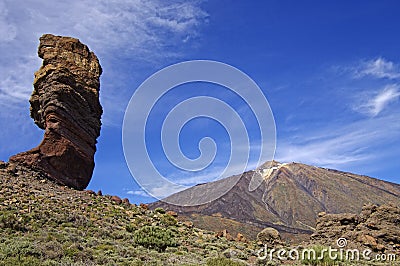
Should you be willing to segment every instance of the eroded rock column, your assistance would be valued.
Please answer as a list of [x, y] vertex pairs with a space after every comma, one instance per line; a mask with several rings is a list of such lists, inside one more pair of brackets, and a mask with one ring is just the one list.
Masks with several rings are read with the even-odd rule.
[[86, 188], [92, 176], [94, 165], [94, 156], [96, 149], [97, 138], [100, 134], [102, 109], [99, 101], [100, 77], [102, 70], [96, 55], [77, 39], [46, 34], [41, 37], [38, 52], [39, 57], [43, 59], [43, 65], [35, 74], [34, 89], [30, 99], [30, 114], [36, 124], [45, 131], [44, 137], [39, 146], [31, 150], [10, 157], [10, 163], [23, 164], [33, 169], [39, 170], [58, 183], [78, 189]]

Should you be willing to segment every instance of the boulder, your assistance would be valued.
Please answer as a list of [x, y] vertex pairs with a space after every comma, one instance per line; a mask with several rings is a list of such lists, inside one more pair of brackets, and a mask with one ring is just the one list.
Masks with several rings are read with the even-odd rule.
[[220, 231], [215, 234], [215, 237], [219, 238], [224, 237], [229, 241], [234, 241], [235, 239], [225, 228], [224, 230]]
[[236, 241], [238, 242], [242, 242], [247, 243], [248, 241], [244, 235], [240, 233], [237, 233]]
[[116, 196], [111, 196], [111, 200], [115, 202], [117, 204], [121, 204], [122, 203], [122, 199], [120, 197]]
[[7, 168], [7, 163], [5, 163], [5, 162], [0, 160], [0, 169], [4, 169]]
[[174, 217], [178, 217], [178, 214], [174, 211], [167, 211], [166, 214], [171, 216]]
[[139, 205], [142, 209], [147, 210], [149, 210], [149, 205], [148, 204], [140, 203], [140, 205]]
[[315, 243], [327, 245], [334, 245], [339, 238], [345, 238], [350, 247], [365, 247], [370, 248], [375, 251], [382, 251], [386, 249], [399, 251], [399, 247], [394, 244], [400, 243], [400, 210], [399, 206], [388, 204], [379, 206], [370, 204], [366, 204], [359, 215], [346, 213], [340, 214], [327, 214], [320, 217], [317, 221], [316, 229], [315, 233], [311, 236], [311, 240]]
[[193, 222], [189, 221], [185, 221], [184, 220], [183, 225], [188, 228], [193, 228], [194, 225]]
[[128, 198], [123, 198], [122, 201], [122, 203], [129, 206], [130, 204], [130, 202]]
[[269, 227], [267, 227], [257, 234], [257, 241], [262, 243], [263, 244], [280, 244], [281, 242], [281, 238], [280, 234], [276, 229]]

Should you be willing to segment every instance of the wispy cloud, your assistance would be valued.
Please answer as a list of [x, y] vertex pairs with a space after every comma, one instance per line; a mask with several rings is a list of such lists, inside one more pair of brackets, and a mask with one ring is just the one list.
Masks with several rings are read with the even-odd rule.
[[400, 89], [399, 91], [400, 86], [396, 84], [392, 84], [384, 87], [383, 89], [368, 96], [369, 99], [364, 99], [367, 97], [361, 97], [363, 102], [358, 105], [354, 107], [355, 110], [368, 115], [374, 117], [378, 115], [387, 107], [392, 103], [398, 101], [400, 94]]
[[0, 81], [0, 106], [3, 105], [6, 107], [14, 109], [22, 102], [26, 102], [32, 92], [32, 84], [34, 76], [34, 71], [32, 68], [38, 69], [40, 65], [40, 59], [35, 56], [26, 56], [24, 57], [16, 58], [11, 68], [9, 64], [4, 64], [0, 58], [0, 70], [2, 71], [0, 75], [4, 77]]
[[[22, 4], [18, 1], [0, 1], [0, 47], [4, 53], [0, 59], [0, 105], [10, 101], [25, 101], [29, 96], [32, 87], [33, 73], [38, 69], [40, 61], [36, 56], [38, 38], [44, 33], [50, 33], [76, 37], [90, 46], [100, 58], [101, 63], [112, 66], [114, 57], [125, 60], [134, 58], [136, 64], [166, 56], [175, 56], [179, 53], [169, 48], [178, 44], [182, 44], [188, 40], [196, 38], [199, 26], [208, 16], [200, 7], [201, 1], [169, 1], [168, 4], [161, 0], [151, 1], [132, 0], [110, 1], [103, 0], [94, 2], [86, 0], [59, 1], [46, 2], [26, 1]], [[117, 76], [108, 78], [118, 80]]]
[[[385, 153], [390, 153], [393, 147], [393, 140], [400, 139], [400, 118], [396, 114], [372, 119], [365, 119], [345, 125], [329, 124], [326, 128], [320, 129], [315, 129], [311, 132], [307, 132], [300, 137], [286, 139], [278, 144], [276, 159], [282, 162], [288, 162], [295, 161], [313, 165], [343, 169], [343, 167], [358, 165], [366, 165], [375, 160], [385, 158]], [[379, 149], [379, 153], [375, 152]]]
[[187, 188], [170, 182], [165, 182], [160, 185], [161, 184], [152, 184], [151, 188], [149, 189], [149, 193], [153, 196], [158, 199], [162, 199], [169, 196], [173, 194], [181, 191]]
[[383, 171], [384, 164], [399, 153], [400, 125], [400, 107], [397, 103], [400, 98], [400, 84], [397, 79], [400, 78], [400, 71], [399, 64], [380, 57], [372, 60], [364, 60], [348, 65], [341, 65], [333, 67], [334, 71], [321, 74], [328, 80], [331, 87], [335, 88], [330, 100], [331, 105], [325, 106], [332, 115], [322, 120], [320, 116], [313, 117], [312, 114], [306, 119], [301, 120], [302, 124], [291, 121], [287, 121], [294, 124], [294, 130], [280, 131], [275, 159], [282, 162], [300, 162], [313, 165], [338, 169], [366, 174], [377, 171]]
[[16, 38], [17, 31], [16, 26], [8, 22], [9, 12], [4, 2], [0, 2], [0, 40], [4, 42], [7, 42], [11, 41]]
[[[0, 49], [2, 53], [0, 59], [0, 123], [8, 126], [6, 130], [2, 130], [0, 144], [0, 156], [9, 156], [8, 151], [3, 150], [5, 146], [18, 150], [22, 150], [20, 137], [32, 145], [33, 140], [26, 134], [22, 135], [20, 128], [28, 124], [29, 131], [36, 130], [29, 116], [29, 105], [28, 100], [32, 91], [33, 73], [39, 69], [41, 62], [37, 55], [38, 38], [45, 33], [77, 37], [96, 53], [104, 70], [101, 81], [101, 100], [104, 110], [102, 121], [105, 126], [120, 126], [125, 108], [135, 86], [132, 81], [140, 81], [143, 77], [138, 78], [142, 70], [156, 67], [166, 60], [184, 55], [186, 49], [196, 45], [200, 27], [206, 22], [208, 15], [201, 7], [202, 0], [181, 1], [177, 0], [168, 1], [158, 0], [149, 1], [131, 0], [110, 1], [106, 0], [92, 1], [87, 0], [55, 1], [36, 1], [32, 0], [22, 1], [0, 0]], [[16, 136], [15, 132], [21, 132], [20, 136]]]
[[151, 196], [149, 194], [142, 190], [129, 190], [131, 191], [127, 191], [126, 194], [133, 195], [137, 196], [148, 197], [150, 198]]
[[[246, 168], [242, 165], [233, 166], [229, 169], [225, 169], [225, 167], [219, 164], [211, 167], [199, 172], [199, 173], [195, 172], [171, 173], [165, 176], [172, 182], [175, 182], [176, 184], [189, 187], [198, 184], [210, 182], [214, 181], [237, 174], [243, 173], [243, 168]], [[251, 169], [255, 168], [252, 164]]]
[[373, 76], [371, 77], [381, 78], [396, 79], [400, 78], [400, 67], [394, 63], [383, 58], [379, 56], [379, 58], [372, 60], [364, 61], [360, 64], [354, 68], [354, 77], [361, 78], [367, 76]]

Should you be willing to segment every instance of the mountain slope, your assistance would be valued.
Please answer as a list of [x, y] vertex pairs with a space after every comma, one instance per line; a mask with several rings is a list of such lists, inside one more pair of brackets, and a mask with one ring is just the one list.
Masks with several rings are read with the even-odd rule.
[[243, 261], [239, 264], [225, 258], [227, 265], [243, 265], [244, 262], [255, 265], [254, 251], [259, 248], [253, 243], [234, 241], [216, 237], [214, 232], [204, 231], [194, 227], [190, 222], [178, 222], [173, 214], [167, 213], [160, 209], [152, 211], [145, 205], [137, 206], [115, 196], [97, 194], [92, 191], [80, 191], [61, 186], [47, 179], [45, 175], [22, 166], [7, 164], [0, 160], [0, 266], [19, 265], [73, 265], [78, 266], [89, 265], [214, 265], [220, 254], [229, 254], [232, 250], [241, 257], [234, 260]]
[[[282, 164], [275, 162], [271, 164], [267, 163], [256, 170], [244, 173], [235, 186], [225, 195], [209, 203], [197, 206], [176, 206], [161, 201], [151, 204], [152, 208], [160, 207], [176, 211], [180, 214], [190, 219], [199, 227], [211, 230], [229, 229], [235, 235], [238, 231], [253, 239], [262, 227], [273, 227], [280, 231], [285, 236], [291, 238], [305, 234], [311, 234], [314, 230], [317, 217], [319, 212], [337, 213], [359, 213], [365, 203], [370, 203], [380, 205], [386, 203], [400, 204], [400, 185], [365, 176], [328, 169], [316, 167], [298, 163]], [[199, 185], [173, 195], [166, 199], [176, 202], [180, 202], [185, 205], [185, 200], [194, 198], [198, 195], [203, 195], [211, 191], [217, 182], [225, 182], [223, 180]], [[263, 183], [255, 190], [250, 192], [248, 188], [253, 174], [263, 177]]]

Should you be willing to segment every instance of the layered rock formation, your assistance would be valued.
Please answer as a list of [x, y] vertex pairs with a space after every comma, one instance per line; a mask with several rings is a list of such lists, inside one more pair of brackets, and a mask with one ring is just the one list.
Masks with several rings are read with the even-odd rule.
[[379, 206], [371, 204], [366, 204], [359, 215], [349, 213], [337, 214], [332, 214], [320, 213], [317, 221], [316, 232], [310, 237], [314, 242], [335, 245], [338, 238], [345, 238], [349, 247], [360, 246], [368, 247], [375, 251], [394, 250], [400, 250], [400, 210], [399, 206], [387, 204]]
[[91, 178], [94, 167], [94, 156], [96, 149], [96, 140], [100, 133], [102, 109], [99, 100], [100, 77], [102, 70], [96, 55], [77, 39], [46, 34], [41, 37], [38, 52], [39, 57], [43, 59], [43, 65], [35, 74], [34, 89], [30, 99], [30, 114], [36, 124], [45, 131], [44, 137], [39, 146], [31, 150], [13, 156], [9, 159], [10, 164], [21, 164], [44, 173], [50, 178], [61, 184], [78, 189], [86, 188]]

